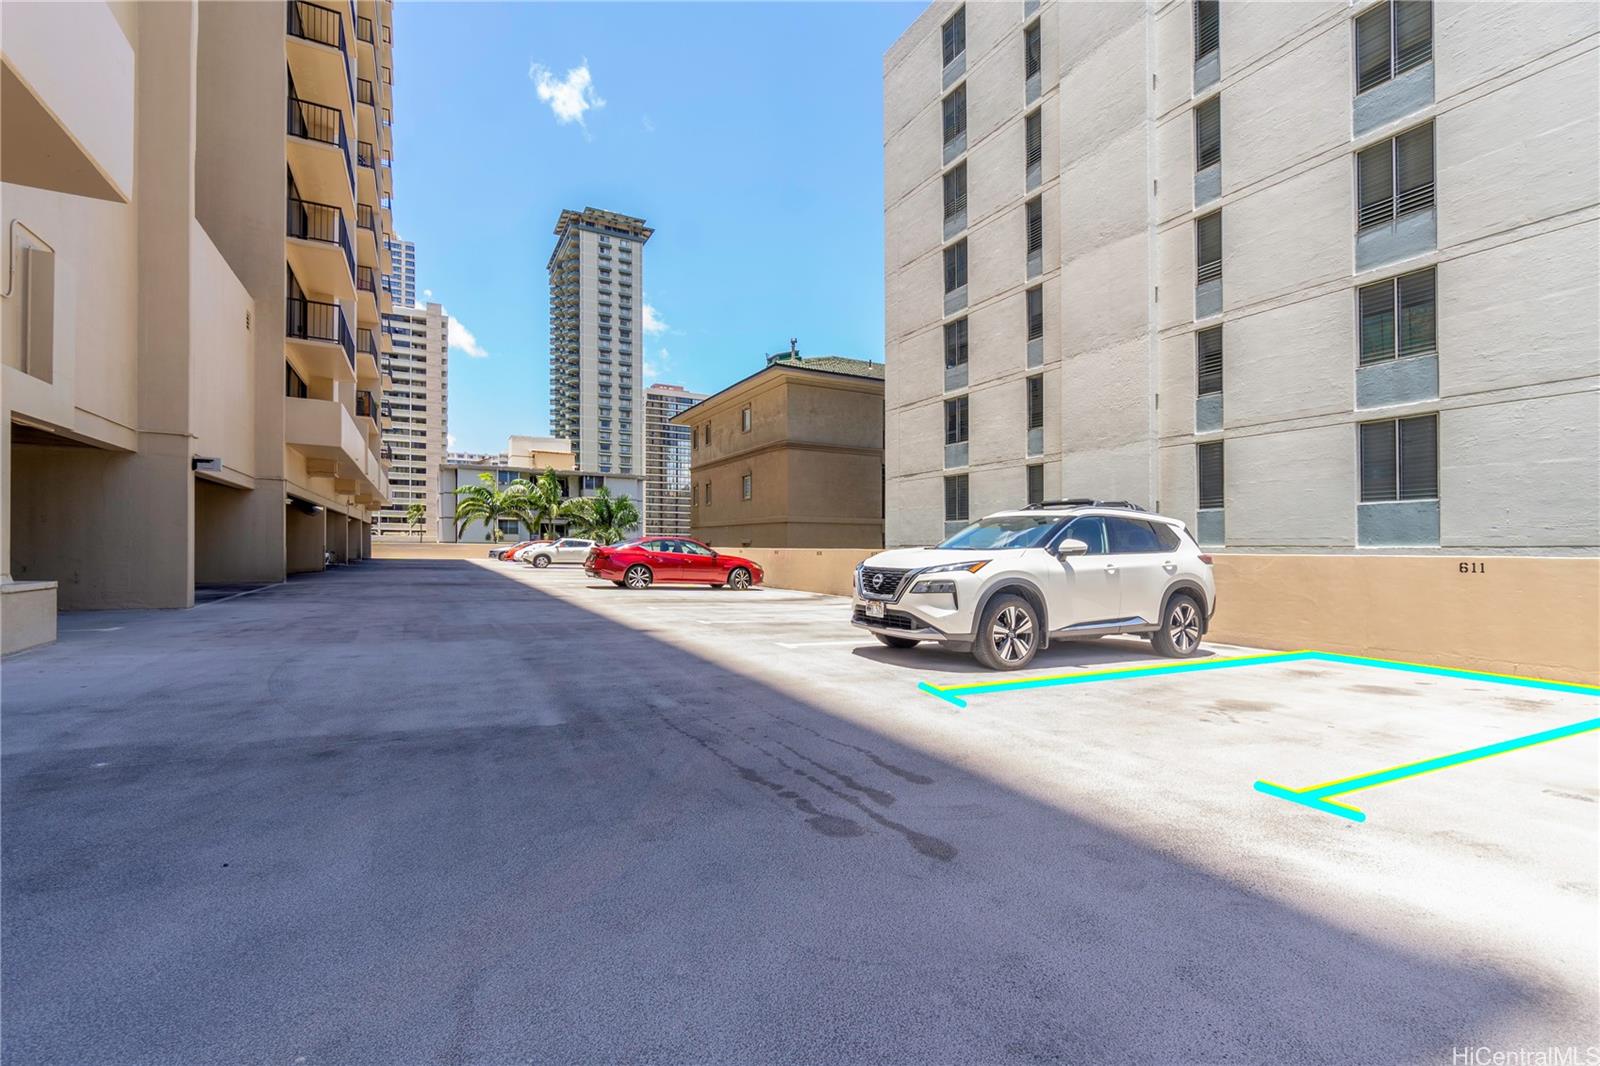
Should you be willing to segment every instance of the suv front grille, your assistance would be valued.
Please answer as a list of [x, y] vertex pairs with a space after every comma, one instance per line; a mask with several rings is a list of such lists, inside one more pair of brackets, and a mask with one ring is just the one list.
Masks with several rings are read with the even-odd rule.
[[902, 612], [887, 610], [883, 618], [871, 618], [866, 615], [864, 608], [858, 606], [853, 612], [853, 621], [884, 629], [915, 630], [925, 628], [924, 624], [912, 616]]
[[906, 577], [911, 571], [907, 569], [872, 567], [863, 567], [860, 576], [862, 594], [873, 598], [889, 600], [895, 598]]

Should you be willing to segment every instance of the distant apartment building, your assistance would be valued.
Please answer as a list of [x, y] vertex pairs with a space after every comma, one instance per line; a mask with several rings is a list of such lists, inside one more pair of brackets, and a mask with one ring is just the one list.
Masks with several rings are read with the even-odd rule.
[[713, 545], [727, 547], [881, 547], [883, 542], [883, 363], [835, 356], [802, 356], [792, 351], [768, 358], [762, 369], [680, 413], [672, 421], [690, 430], [691, 534]]
[[390, 269], [383, 279], [384, 286], [390, 293], [394, 302], [400, 306], [409, 308], [417, 305], [416, 270], [416, 250], [414, 242], [393, 238], [387, 242]]
[[[497, 487], [505, 488], [519, 479], [534, 483], [549, 470], [557, 478], [564, 500], [595, 495], [602, 487], [615, 497], [626, 496], [642, 514], [643, 477], [601, 473], [576, 469], [569, 442], [561, 438], [512, 436], [506, 451], [495, 455], [480, 453], [452, 453], [440, 471], [440, 541], [456, 543], [487, 543], [494, 539], [492, 532], [482, 521], [473, 521], [458, 533], [455, 520], [456, 489], [480, 484], [482, 475], [488, 472]], [[502, 541], [532, 538], [540, 533], [516, 518], [502, 518], [498, 526]], [[556, 535], [565, 535], [570, 524], [563, 518], [555, 523]]]
[[382, 363], [390, 383], [385, 392], [383, 442], [390, 459], [391, 502], [379, 513], [375, 533], [415, 536], [418, 530], [408, 522], [407, 511], [417, 503], [427, 509], [421, 529], [423, 539], [435, 537], [439, 525], [438, 494], [438, 471], [445, 464], [448, 439], [448, 319], [437, 302], [421, 307], [399, 306], [382, 317], [388, 347]]
[[1600, 428], [1596, 419], [1600, 308], [1597, 9], [1593, 4], [1423, 2], [1078, 4], [934, 3], [889, 50], [884, 61], [888, 543], [921, 545], [984, 513], [1056, 497], [1127, 498], [1184, 519], [1204, 545], [1256, 553], [1593, 555], [1600, 530]]
[[307, 2], [245, 4], [208, 2], [5, 5], [0, 149], [6, 281], [0, 300], [4, 432], [0, 479], [0, 582], [5, 650], [52, 639], [56, 609], [188, 607], [198, 585], [264, 583], [368, 554], [372, 517], [390, 496], [378, 421], [382, 249], [390, 234], [393, 3], [383, 0], [328, 6]]
[[645, 410], [645, 455], [646, 469], [644, 527], [649, 534], [689, 534], [691, 522], [690, 491], [691, 446], [689, 426], [673, 423], [674, 418], [706, 398], [701, 394], [691, 393], [679, 385], [653, 384], [646, 389]]
[[552, 433], [570, 441], [580, 468], [621, 475], [642, 476], [644, 469], [642, 441], [637, 436], [643, 344], [643, 287], [644, 247], [653, 232], [641, 219], [592, 208], [562, 211], [555, 228], [556, 244], [548, 262], [550, 297], [550, 400]]

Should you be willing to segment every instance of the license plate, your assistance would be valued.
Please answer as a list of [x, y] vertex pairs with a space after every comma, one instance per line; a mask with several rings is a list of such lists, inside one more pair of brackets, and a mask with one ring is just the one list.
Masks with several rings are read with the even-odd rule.
[[865, 602], [865, 615], [870, 618], [875, 618], [882, 619], [885, 615], [885, 607], [882, 602], [872, 601]]

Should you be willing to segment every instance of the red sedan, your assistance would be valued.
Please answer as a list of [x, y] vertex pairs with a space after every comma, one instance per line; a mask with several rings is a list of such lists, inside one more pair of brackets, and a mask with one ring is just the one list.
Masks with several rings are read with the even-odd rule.
[[726, 586], [743, 591], [764, 580], [761, 568], [751, 560], [717, 552], [700, 542], [686, 538], [648, 537], [615, 545], [594, 547], [584, 563], [585, 574], [609, 580], [621, 588], [644, 589], [655, 583], [701, 583], [716, 587]]

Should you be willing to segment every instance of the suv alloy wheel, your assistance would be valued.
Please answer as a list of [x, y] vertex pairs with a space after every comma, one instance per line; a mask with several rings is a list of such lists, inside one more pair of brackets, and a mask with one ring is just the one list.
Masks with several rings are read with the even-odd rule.
[[1021, 669], [1030, 663], [1038, 649], [1041, 627], [1035, 609], [1022, 597], [1007, 592], [994, 597], [984, 609], [978, 629], [978, 637], [973, 649], [975, 656], [985, 665], [998, 670]]

